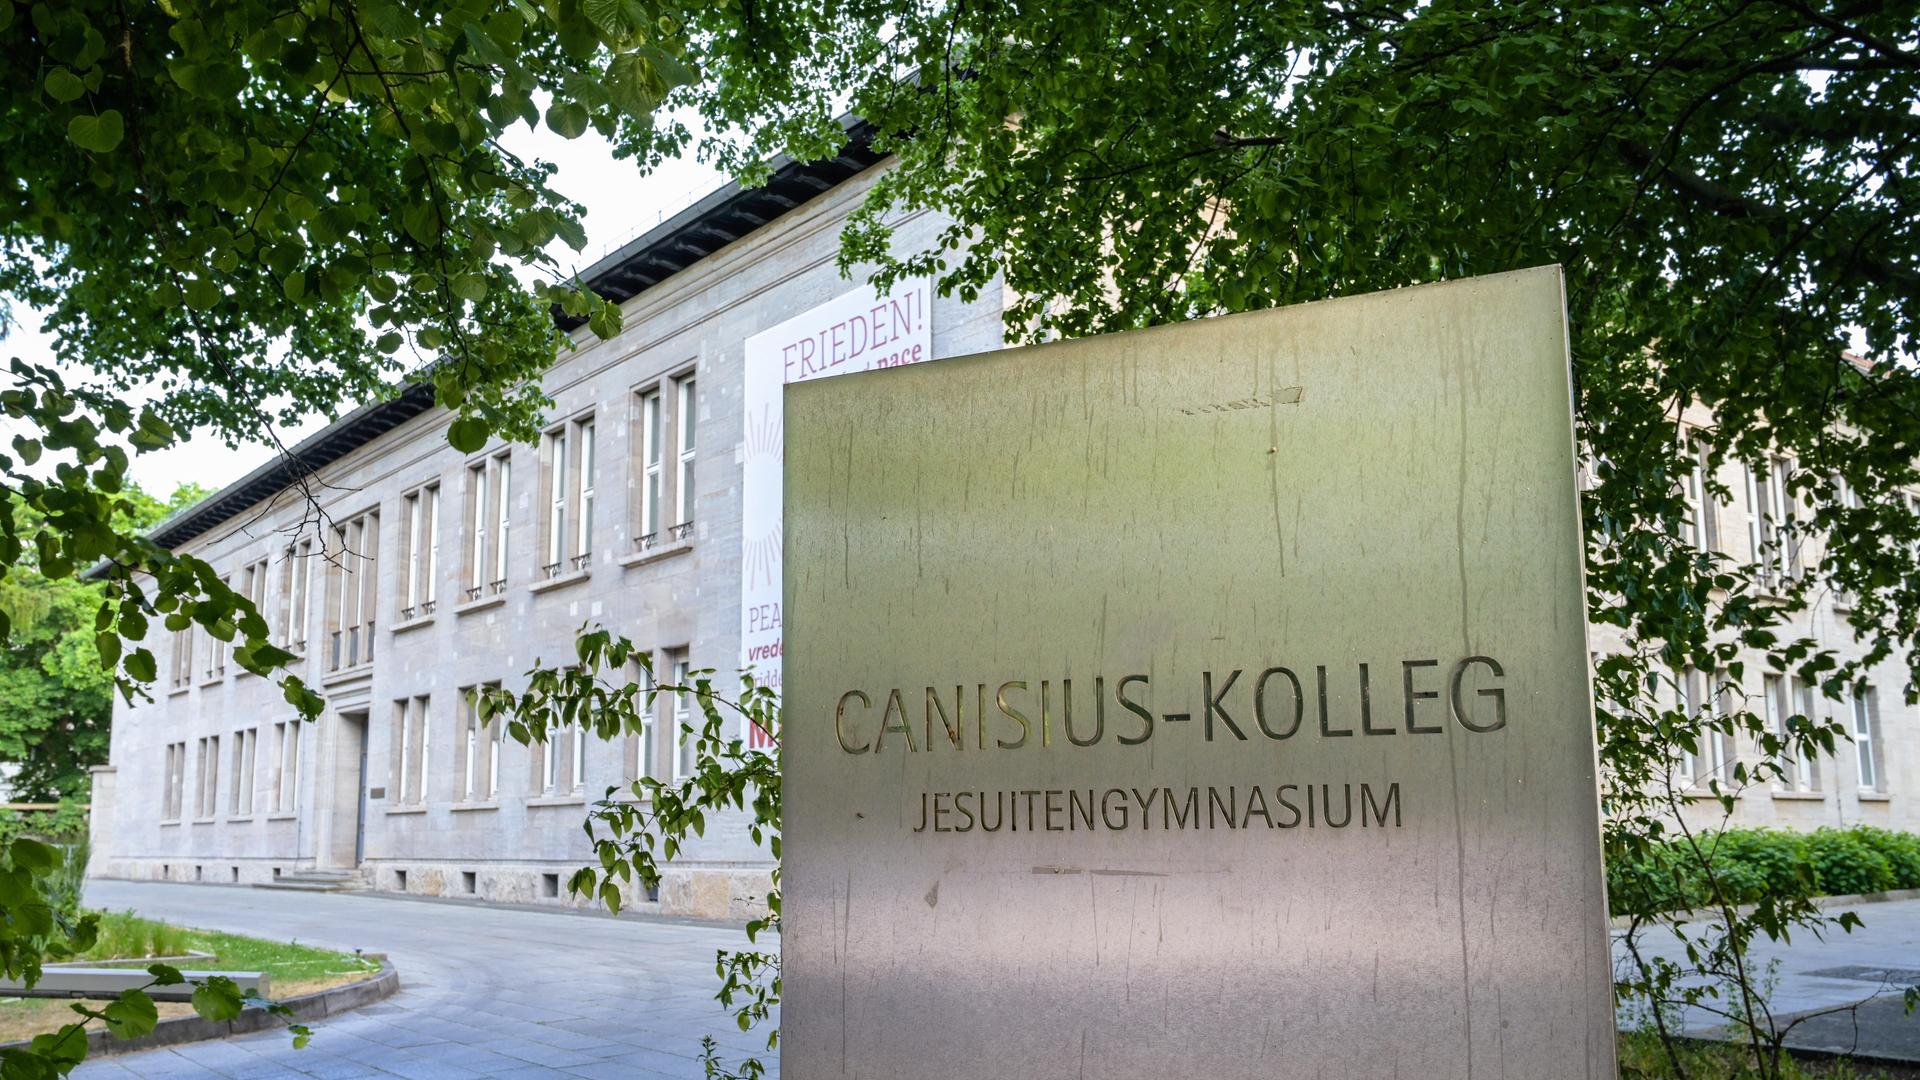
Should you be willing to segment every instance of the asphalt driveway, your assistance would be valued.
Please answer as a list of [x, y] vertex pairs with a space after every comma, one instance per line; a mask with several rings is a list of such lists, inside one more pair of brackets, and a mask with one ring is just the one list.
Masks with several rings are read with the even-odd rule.
[[135, 1077], [222, 1077], [246, 1080], [405, 1078], [444, 1080], [479, 1078], [617, 1078], [689, 1080], [702, 1077], [700, 1037], [712, 1033], [728, 1061], [765, 1046], [760, 1037], [744, 1035], [714, 1000], [716, 950], [745, 944], [744, 934], [695, 924], [341, 894], [315, 894], [187, 884], [92, 882], [87, 895], [88, 906], [131, 910], [170, 922], [343, 949], [387, 953], [399, 970], [402, 987], [392, 998], [317, 1025], [311, 1045], [296, 1051], [284, 1030], [99, 1059], [73, 1073], [80, 1080], [131, 1080]]

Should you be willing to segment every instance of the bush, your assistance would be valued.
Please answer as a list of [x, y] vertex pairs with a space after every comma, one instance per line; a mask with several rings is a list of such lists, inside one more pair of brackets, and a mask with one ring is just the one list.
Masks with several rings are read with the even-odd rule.
[[1701, 844], [1710, 854], [1711, 865], [1727, 898], [1737, 903], [1752, 903], [1768, 897], [1808, 896], [1817, 890], [1816, 876], [1807, 854], [1804, 835], [1780, 830], [1748, 828], [1729, 830], [1714, 837], [1702, 839]]
[[1715, 900], [1706, 872], [1710, 867], [1727, 901], [1744, 904], [1772, 898], [1842, 895], [1880, 892], [1896, 888], [1920, 888], [1920, 836], [1865, 825], [1843, 830], [1825, 827], [1810, 834], [1771, 829], [1743, 828], [1696, 835], [1693, 842], [1705, 856], [1705, 864], [1685, 838], [1670, 839], [1633, 852], [1610, 851], [1607, 869], [1610, 908], [1617, 915], [1696, 909], [1708, 906]]
[[1880, 892], [1892, 888], [1895, 879], [1893, 869], [1887, 858], [1863, 840], [1858, 831], [1822, 828], [1806, 836], [1807, 856], [1813, 867], [1821, 895], [1836, 895]]
[[1893, 878], [1892, 888], [1907, 889], [1920, 888], [1920, 836], [1868, 826], [1857, 826], [1852, 831], [1870, 848], [1885, 858], [1891, 867]]

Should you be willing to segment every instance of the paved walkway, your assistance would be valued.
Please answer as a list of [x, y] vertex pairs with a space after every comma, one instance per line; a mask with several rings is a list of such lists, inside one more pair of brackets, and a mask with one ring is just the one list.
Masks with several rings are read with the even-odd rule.
[[[1907, 986], [1920, 984], [1920, 899], [1834, 907], [1856, 912], [1865, 924], [1850, 933], [1832, 932], [1823, 940], [1799, 933], [1788, 946], [1761, 939], [1751, 949], [1757, 980], [1770, 987], [1769, 1004], [1778, 1024], [1785, 1026], [1797, 1017], [1825, 1014], [1794, 1026], [1786, 1042], [1791, 1047], [1890, 1060], [1920, 1062], [1920, 1015], [1906, 1016], [1900, 992]], [[1643, 951], [1684, 962], [1679, 945], [1670, 937], [1652, 933], [1644, 939]], [[1688, 1030], [1704, 1035], [1723, 1021], [1702, 1012], [1686, 1017]], [[1616, 944], [1616, 959], [1624, 953]]]
[[[284, 1030], [97, 1060], [74, 1073], [79, 1080], [187, 1077], [275, 1080], [401, 1077], [425, 1080], [488, 1078], [611, 1078], [697, 1080], [700, 1036], [712, 1033], [729, 1062], [764, 1048], [762, 1037], [743, 1035], [713, 1000], [715, 950], [745, 943], [735, 931], [694, 925], [371, 897], [157, 883], [95, 882], [89, 886], [89, 905], [132, 910], [169, 921], [339, 948], [388, 952], [401, 971], [402, 991], [383, 1002], [319, 1024], [311, 1047], [296, 1052]], [[1763, 943], [1755, 949], [1777, 1015], [1785, 1017], [1881, 1000], [1798, 1026], [1790, 1045], [1895, 1060], [1920, 1061], [1920, 1016], [1906, 1017], [1896, 990], [1920, 982], [1920, 900], [1858, 905], [1865, 927], [1821, 941], [1801, 935], [1790, 947]], [[1652, 950], [1678, 951], [1673, 942], [1649, 939]], [[1703, 1034], [1711, 1019], [1697, 1016], [1692, 1026]]]
[[359, 896], [181, 884], [93, 882], [87, 892], [89, 906], [137, 912], [167, 921], [343, 949], [387, 952], [401, 973], [402, 989], [383, 1002], [319, 1023], [310, 1047], [296, 1051], [284, 1030], [95, 1060], [72, 1074], [79, 1080], [179, 1077], [275, 1080], [405, 1077], [415, 1080], [473, 1080], [477, 1078], [613, 1078], [691, 1080], [705, 1075], [698, 1059], [702, 1034], [714, 1034], [727, 1062], [764, 1048], [763, 1036], [745, 1036], [713, 999], [715, 950], [745, 944], [742, 933], [696, 925]]

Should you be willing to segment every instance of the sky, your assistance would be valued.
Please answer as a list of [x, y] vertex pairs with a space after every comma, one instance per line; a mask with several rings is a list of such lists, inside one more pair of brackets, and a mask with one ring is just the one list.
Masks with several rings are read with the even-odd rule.
[[[714, 169], [691, 159], [666, 162], [651, 175], [642, 176], [636, 162], [615, 160], [610, 145], [592, 129], [576, 140], [566, 140], [542, 126], [534, 131], [517, 124], [502, 141], [509, 150], [523, 157], [543, 159], [559, 166], [552, 186], [586, 208], [587, 247], [577, 254], [557, 244], [559, 254], [568, 255], [568, 269], [581, 269], [720, 186], [726, 179]], [[270, 458], [274, 451], [266, 441], [234, 450], [212, 437], [190, 438], [172, 448], [136, 456], [131, 465], [132, 478], [151, 494], [164, 498], [181, 483], [194, 482], [213, 490], [238, 479]], [[0, 345], [0, 356], [16, 356], [47, 365], [56, 359], [52, 341], [40, 332], [38, 314], [29, 308], [15, 307], [11, 313], [20, 325]], [[316, 415], [301, 426], [277, 430], [288, 447], [327, 424], [328, 418]]]

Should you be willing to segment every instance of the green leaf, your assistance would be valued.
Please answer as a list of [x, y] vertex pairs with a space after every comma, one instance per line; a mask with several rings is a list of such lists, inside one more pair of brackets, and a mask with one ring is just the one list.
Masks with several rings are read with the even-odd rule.
[[14, 840], [9, 849], [9, 856], [14, 866], [34, 873], [44, 873], [60, 865], [63, 860], [60, 852], [50, 845], [28, 838], [22, 837]]
[[236, 983], [230, 978], [222, 976], [211, 976], [191, 994], [191, 1002], [196, 1012], [205, 1019], [216, 1021], [227, 1021], [239, 1016], [243, 1008], [243, 998]]
[[65, 66], [54, 66], [43, 79], [43, 86], [49, 96], [62, 103], [67, 103], [77, 100], [85, 91], [85, 83]]
[[102, 1011], [107, 1028], [114, 1037], [122, 1039], [137, 1038], [151, 1033], [158, 1018], [157, 1007], [149, 995], [142, 990], [131, 989], [122, 992], [117, 1000], [108, 1004]]
[[144, 683], [151, 683], [157, 679], [157, 665], [153, 655], [147, 648], [139, 648], [125, 658], [125, 668], [129, 676], [135, 680]]
[[577, 138], [584, 133], [588, 125], [589, 117], [587, 109], [577, 103], [556, 103], [547, 110], [545, 119], [548, 127], [556, 133], [567, 139]]
[[488, 287], [485, 277], [476, 273], [456, 274], [450, 281], [451, 291], [458, 297], [464, 300], [475, 302], [482, 300], [487, 295]]
[[215, 282], [205, 277], [195, 277], [186, 283], [184, 293], [186, 305], [195, 310], [208, 311], [217, 304], [221, 297], [221, 290]]
[[452, 422], [448, 429], [448, 442], [454, 448], [464, 454], [476, 453], [485, 445], [490, 435], [490, 429], [485, 421], [477, 417], [461, 417]]
[[68, 138], [83, 149], [102, 154], [110, 153], [119, 146], [124, 137], [124, 119], [117, 110], [109, 109], [97, 115], [82, 115], [73, 117], [68, 123]]

